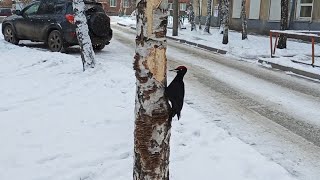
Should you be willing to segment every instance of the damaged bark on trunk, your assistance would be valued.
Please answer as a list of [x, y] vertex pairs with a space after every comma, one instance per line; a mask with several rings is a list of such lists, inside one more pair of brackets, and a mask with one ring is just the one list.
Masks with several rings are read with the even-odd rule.
[[92, 45], [91, 40], [89, 35], [89, 31], [85, 14], [85, 5], [83, 1], [84, 0], [73, 0], [73, 7], [75, 18], [75, 23], [77, 27], [76, 30], [77, 37], [78, 39], [81, 52], [81, 56], [83, 65], [83, 71], [84, 71], [89, 68], [94, 68], [95, 64], [95, 56]]
[[166, 35], [167, 29], [167, 1], [155, 0], [138, 0], [137, 2], [136, 49], [134, 59], [134, 67], [136, 79], [135, 117], [134, 144], [134, 157], [133, 180], [169, 180], [169, 162], [171, 129], [170, 106], [165, 95], [165, 88], [167, 84], [166, 74], [167, 68], [166, 47], [167, 49]]

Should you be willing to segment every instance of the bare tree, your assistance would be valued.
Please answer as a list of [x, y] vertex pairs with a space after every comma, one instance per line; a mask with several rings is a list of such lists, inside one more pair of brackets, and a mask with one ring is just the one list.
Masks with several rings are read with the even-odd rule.
[[211, 15], [212, 4], [212, 0], [207, 0], [207, 15], [205, 25], [204, 32], [209, 33], [210, 33], [210, 29]]
[[[289, 0], [281, 0], [281, 17], [280, 26], [280, 30], [287, 30], [288, 28], [288, 10]], [[282, 49], [286, 48], [287, 36], [284, 34], [280, 34], [279, 40], [278, 42], [278, 46], [276, 46], [280, 49]]]
[[199, 14], [198, 13], [199, 23], [199, 30], [201, 30], [202, 29], [201, 24], [202, 11], [201, 10], [202, 6], [201, 8], [202, 4], [202, 0], [198, 0], [198, 6], [199, 4], [198, 8], [198, 12]]
[[76, 32], [80, 47], [81, 51], [81, 56], [83, 65], [83, 69], [84, 71], [89, 68], [94, 68], [95, 62], [95, 56], [90, 38], [89, 33], [86, 16], [85, 15], [85, 5], [83, 1], [84, 0], [73, 0], [73, 8], [75, 16], [75, 23], [77, 27]]
[[173, 0], [173, 23], [172, 32], [172, 36], [178, 36], [179, 19], [179, 1], [177, 0]]
[[166, 53], [167, 45], [166, 41], [167, 23], [167, 1], [155, 0], [137, 0], [137, 20], [136, 27], [137, 31], [136, 42], [136, 49], [134, 59], [134, 67], [136, 79], [135, 117], [134, 146], [134, 157], [133, 180], [169, 180], [169, 163], [171, 127], [170, 108], [167, 97], [165, 95], [165, 88], [167, 85], [166, 73], [167, 69], [167, 62]]
[[242, 28], [242, 40], [247, 39], [247, 24], [246, 9], [246, 0], [242, 0], [241, 8], [241, 12]]
[[229, 23], [229, 0], [222, 0], [222, 6], [223, 22], [222, 20], [223, 24], [223, 39], [222, 43], [224, 44], [228, 44], [228, 39]]
[[192, 0], [189, 8], [190, 12], [188, 13], [190, 13], [190, 17], [191, 31], [196, 30], [195, 20], [195, 16], [193, 6], [193, 0]]

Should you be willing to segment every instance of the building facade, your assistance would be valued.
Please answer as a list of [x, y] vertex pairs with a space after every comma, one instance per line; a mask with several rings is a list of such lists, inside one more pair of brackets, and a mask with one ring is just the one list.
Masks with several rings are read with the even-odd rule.
[[[262, 34], [266, 34], [272, 29], [280, 29], [281, 7], [281, 0], [246, 0], [246, 10], [248, 21], [248, 29], [250, 32], [254, 32]], [[294, 30], [320, 30], [320, 0], [289, 0], [289, 29]], [[230, 0], [230, 5], [229, 9], [230, 15], [230, 25], [231, 29], [237, 30], [241, 31], [241, 21], [240, 17], [241, 7], [241, 0]], [[211, 26], [219, 26], [218, 14], [218, 10], [219, 0], [213, 0], [212, 9], [212, 15]], [[207, 9], [207, 0], [202, 0], [200, 11], [201, 17], [201, 22], [204, 23]], [[195, 12], [198, 17], [199, 14], [199, 10], [197, 10], [199, 6], [197, 0], [193, 3], [196, 10]]]
[[104, 9], [107, 14], [112, 16], [115, 15], [121, 15], [119, 16], [126, 15], [131, 15], [131, 14], [135, 9], [135, 1], [131, 0], [99, 0], [100, 3], [102, 3]]

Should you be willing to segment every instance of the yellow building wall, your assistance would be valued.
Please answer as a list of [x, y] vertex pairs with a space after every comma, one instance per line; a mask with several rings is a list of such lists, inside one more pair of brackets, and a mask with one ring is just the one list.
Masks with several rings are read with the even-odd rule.
[[318, 21], [316, 22], [320, 22], [320, 0], [314, 0], [313, 9], [313, 13], [312, 17], [313, 15], [313, 20]]

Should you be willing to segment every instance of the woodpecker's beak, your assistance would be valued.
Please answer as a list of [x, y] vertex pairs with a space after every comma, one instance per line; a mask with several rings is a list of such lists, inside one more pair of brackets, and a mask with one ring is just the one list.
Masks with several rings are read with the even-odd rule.
[[179, 70], [175, 69], [171, 69], [173, 70], [168, 70], [170, 71], [177, 72]]

